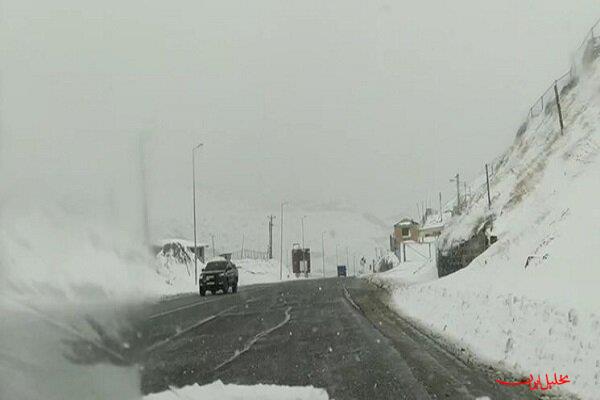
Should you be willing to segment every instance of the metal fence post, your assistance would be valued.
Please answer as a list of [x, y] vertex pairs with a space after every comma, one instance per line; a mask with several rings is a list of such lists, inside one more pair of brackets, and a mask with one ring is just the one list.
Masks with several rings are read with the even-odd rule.
[[559, 94], [557, 86], [557, 81], [555, 81], [554, 86], [555, 97], [556, 101], [559, 119], [560, 128], [561, 130], [561, 135], [565, 134], [564, 133], [564, 128], [562, 112], [560, 101]]
[[486, 174], [487, 193], [488, 201], [488, 208], [491, 208], [491, 199], [490, 194], [489, 175], [488, 170], [488, 166], [487, 162], [485, 166]]

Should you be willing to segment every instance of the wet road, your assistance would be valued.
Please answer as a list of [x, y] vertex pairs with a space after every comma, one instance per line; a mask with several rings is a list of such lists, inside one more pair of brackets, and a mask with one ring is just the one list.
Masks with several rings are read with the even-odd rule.
[[326, 389], [331, 399], [473, 399], [484, 395], [492, 399], [530, 398], [531, 394], [527, 389], [502, 387], [495, 383], [493, 377], [478, 367], [465, 364], [388, 309], [381, 300], [381, 293], [363, 280], [350, 278], [332, 278], [243, 287], [235, 294], [201, 297], [190, 294], [144, 308], [137, 329], [141, 334], [145, 350], [139, 362], [142, 366], [142, 389], [145, 394], [196, 383], [205, 384], [220, 379], [225, 383], [252, 384], [261, 383], [298, 386], [311, 385]]

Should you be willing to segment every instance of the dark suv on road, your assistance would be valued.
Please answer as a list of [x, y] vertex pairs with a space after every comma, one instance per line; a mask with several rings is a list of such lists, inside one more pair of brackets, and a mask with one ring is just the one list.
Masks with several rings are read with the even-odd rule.
[[199, 281], [199, 292], [201, 296], [205, 296], [207, 290], [210, 290], [212, 294], [216, 294], [217, 290], [222, 290], [224, 294], [228, 293], [230, 286], [233, 293], [237, 293], [238, 281], [238, 272], [236, 266], [230, 261], [224, 260], [218, 260], [210, 261], [202, 271]]

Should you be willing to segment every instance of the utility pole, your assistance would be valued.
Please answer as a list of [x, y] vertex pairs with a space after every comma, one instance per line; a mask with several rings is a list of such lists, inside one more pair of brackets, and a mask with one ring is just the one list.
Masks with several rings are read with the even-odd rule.
[[357, 276], [356, 265], [356, 256], [357, 255], [353, 254], [353, 264], [354, 272], [354, 276]]
[[193, 213], [194, 235], [194, 256], [195, 278], [195, 285], [198, 285], [198, 270], [197, 263], [198, 257], [197, 240], [196, 207], [196, 189], [195, 185], [196, 181], [195, 174], [195, 151], [203, 145], [203, 143], [200, 143], [192, 149], [192, 156], [193, 188]]
[[454, 179], [450, 179], [450, 182], [456, 182], [457, 194], [457, 207], [456, 205], [457, 212], [460, 212], [460, 202], [461, 204], [460, 197], [460, 178], [458, 173], [457, 173]]
[[444, 221], [443, 220], [442, 201], [442, 194], [443, 193], [439, 192], [439, 204], [440, 222]]
[[270, 215], [268, 216], [269, 220], [269, 237], [268, 254], [268, 258], [271, 259], [273, 258], [273, 220], [275, 217], [274, 215]]
[[322, 269], [323, 277], [325, 277], [325, 256], [324, 239], [324, 233], [326, 232], [322, 232]]
[[491, 201], [490, 190], [489, 177], [488, 166], [487, 162], [485, 166], [486, 172], [486, 178], [487, 190], [488, 204], [488, 208], [491, 208]]
[[283, 235], [284, 223], [283, 208], [286, 203], [287, 202], [281, 202], [281, 218], [280, 239], [280, 280], [282, 280], [282, 273], [283, 253]]

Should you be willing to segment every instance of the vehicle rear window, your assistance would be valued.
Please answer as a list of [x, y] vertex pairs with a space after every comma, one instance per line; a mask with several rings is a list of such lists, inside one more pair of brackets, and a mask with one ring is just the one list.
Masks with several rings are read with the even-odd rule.
[[205, 269], [207, 271], [223, 270], [226, 268], [227, 264], [226, 262], [212, 262], [208, 263]]

